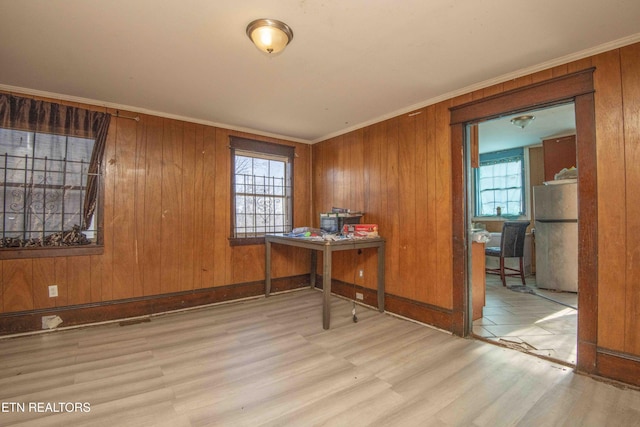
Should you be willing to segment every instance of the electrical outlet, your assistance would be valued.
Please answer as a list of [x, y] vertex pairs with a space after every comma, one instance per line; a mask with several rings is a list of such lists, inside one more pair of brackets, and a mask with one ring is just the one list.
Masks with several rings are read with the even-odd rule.
[[363, 300], [363, 294], [358, 292], [356, 292], [356, 299], [361, 300]]
[[49, 297], [57, 297], [58, 295], [58, 289], [57, 285], [51, 285], [49, 286], [48, 287]]
[[361, 268], [359, 271], [359, 277], [362, 278], [364, 277], [364, 272]]

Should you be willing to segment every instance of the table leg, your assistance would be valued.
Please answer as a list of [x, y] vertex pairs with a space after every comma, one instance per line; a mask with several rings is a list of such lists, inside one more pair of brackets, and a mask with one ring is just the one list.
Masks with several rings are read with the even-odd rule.
[[323, 329], [328, 330], [330, 327], [330, 308], [331, 286], [332, 253], [329, 245], [326, 245], [323, 252]]
[[265, 240], [265, 295], [267, 298], [270, 294], [271, 288], [271, 242]]
[[378, 300], [378, 309], [380, 312], [384, 312], [385, 302], [385, 247], [383, 243], [382, 245], [377, 248], [378, 260], [378, 266], [377, 270], [378, 284], [377, 288]]
[[317, 254], [315, 250], [311, 250], [311, 255], [310, 276], [310, 285], [311, 289], [315, 289], [316, 282], [317, 260]]

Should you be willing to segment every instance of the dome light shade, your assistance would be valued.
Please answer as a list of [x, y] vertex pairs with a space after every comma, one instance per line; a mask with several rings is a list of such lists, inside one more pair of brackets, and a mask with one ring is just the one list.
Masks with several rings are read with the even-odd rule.
[[270, 19], [259, 19], [251, 22], [247, 27], [246, 34], [260, 50], [268, 54], [274, 54], [283, 50], [290, 42], [293, 38], [293, 32], [290, 27], [281, 21]]
[[535, 119], [535, 116], [529, 115], [522, 115], [524, 116], [519, 116], [514, 118], [510, 120], [512, 124], [522, 128], [526, 127], [529, 123]]

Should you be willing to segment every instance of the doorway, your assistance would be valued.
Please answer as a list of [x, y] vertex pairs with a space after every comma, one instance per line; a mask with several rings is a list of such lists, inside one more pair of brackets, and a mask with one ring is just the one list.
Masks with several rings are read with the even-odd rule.
[[[472, 335], [477, 338], [554, 360], [572, 366], [576, 364], [578, 303], [577, 299], [577, 190], [575, 106], [571, 102], [499, 117], [466, 126], [466, 149], [472, 158], [466, 165], [469, 238], [468, 246], [499, 247], [503, 223], [513, 221], [528, 223], [524, 237], [522, 264], [524, 278], [506, 276], [504, 285], [499, 275], [481, 273], [481, 278], [472, 267], [468, 279], [472, 303]], [[485, 257], [483, 249], [473, 248], [469, 254], [471, 265], [484, 265], [493, 271], [499, 268], [499, 257]], [[547, 223], [540, 204], [547, 189], [566, 195], [564, 199], [554, 196], [551, 213], [554, 222]], [[504, 267], [520, 270], [519, 258], [506, 258]], [[571, 212], [566, 224], [559, 216]], [[563, 258], [557, 264], [549, 255]], [[537, 212], [542, 217], [536, 222]]]
[[597, 326], [598, 310], [597, 281], [597, 196], [595, 123], [593, 67], [453, 107], [450, 110], [450, 123], [452, 152], [452, 201], [453, 282], [452, 332], [462, 336], [472, 335], [472, 323], [470, 313], [471, 302], [467, 276], [469, 258], [468, 253], [467, 206], [465, 156], [465, 124], [545, 107], [563, 104], [573, 101], [575, 106], [577, 144], [577, 165], [580, 172], [578, 188], [579, 205], [578, 254], [579, 259], [578, 276], [578, 302], [581, 312], [578, 322], [578, 338], [576, 370], [586, 373], [596, 373]]

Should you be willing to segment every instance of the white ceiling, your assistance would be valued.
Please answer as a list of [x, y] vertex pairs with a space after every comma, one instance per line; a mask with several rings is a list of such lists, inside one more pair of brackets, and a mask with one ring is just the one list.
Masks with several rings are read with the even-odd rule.
[[[0, 89], [15, 90], [73, 100], [83, 100], [112, 107], [162, 115], [305, 142], [315, 142], [483, 86], [640, 40], [640, 0], [539, 0], [535, 2], [504, 0], [294, 0], [0, 0]], [[284, 52], [275, 57], [267, 57], [251, 44], [245, 33], [246, 24], [257, 18], [281, 19], [293, 28], [294, 39]]]
[[[540, 145], [546, 139], [575, 134], [576, 130], [575, 123], [575, 107], [573, 103], [518, 113], [479, 123], [479, 149], [480, 153], [492, 152], [511, 148]], [[526, 114], [535, 117], [525, 128], [521, 128], [510, 122], [512, 118]]]

